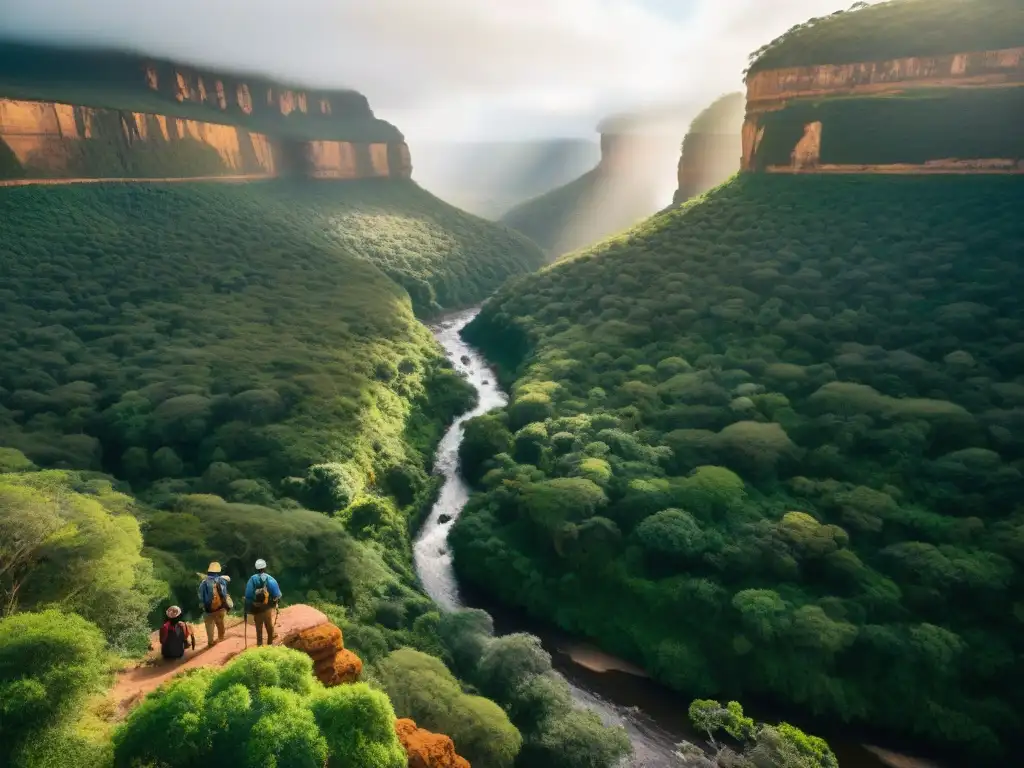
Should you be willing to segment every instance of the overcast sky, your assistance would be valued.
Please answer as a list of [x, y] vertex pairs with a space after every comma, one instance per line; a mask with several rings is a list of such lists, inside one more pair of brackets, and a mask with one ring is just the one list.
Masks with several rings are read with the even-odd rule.
[[747, 54], [796, 23], [849, 6], [853, 0], [417, 0], [178, 0], [156, 3], [145, 0], [0, 0], [0, 33], [43, 40], [135, 47], [153, 54], [208, 64], [240, 67], [317, 86], [352, 87], [366, 93], [378, 115], [395, 123], [411, 140], [520, 138], [592, 135], [596, 122], [607, 113], [649, 103], [692, 103], [694, 111], [721, 93], [740, 88]]

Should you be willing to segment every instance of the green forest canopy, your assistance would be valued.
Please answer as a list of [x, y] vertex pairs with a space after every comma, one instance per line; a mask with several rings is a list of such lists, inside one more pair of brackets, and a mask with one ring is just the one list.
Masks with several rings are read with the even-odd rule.
[[559, 262], [500, 290], [465, 334], [492, 355], [513, 385], [509, 408], [468, 422], [462, 453], [464, 469], [484, 492], [473, 498], [451, 535], [459, 573], [484, 589], [641, 663], [663, 682], [694, 695], [765, 694], [819, 714], [985, 755], [1006, 754], [1021, 723], [1024, 529], [1024, 318], [1016, 289], [1022, 280], [1024, 183], [1012, 177], [743, 177], [684, 207], [665, 212], [613, 241]]
[[870, 6], [862, 2], [854, 3], [848, 11], [841, 11], [796, 25], [782, 35], [751, 54], [748, 76], [764, 70], [823, 64], [839, 64], [916, 56], [932, 56], [1024, 46], [1024, 6], [1017, 0], [890, 0]]
[[[0, 215], [6, 227], [0, 247], [0, 323], [6, 364], [0, 372], [0, 427], [6, 443], [42, 466], [106, 470], [158, 495], [199, 491], [218, 493], [233, 501], [265, 504], [286, 493], [331, 512], [347, 505], [375, 469], [384, 478], [392, 465], [424, 465], [430, 448], [422, 441], [465, 402], [445, 396], [465, 389], [442, 359], [427, 330], [416, 321], [400, 282], [410, 287], [417, 308], [426, 313], [479, 300], [507, 276], [536, 267], [543, 257], [537, 247], [497, 226], [458, 212], [407, 181], [298, 183], [274, 182], [245, 185], [100, 185], [10, 189], [0, 192]], [[325, 462], [312, 487], [281, 483]], [[417, 413], [441, 408], [424, 421]]]

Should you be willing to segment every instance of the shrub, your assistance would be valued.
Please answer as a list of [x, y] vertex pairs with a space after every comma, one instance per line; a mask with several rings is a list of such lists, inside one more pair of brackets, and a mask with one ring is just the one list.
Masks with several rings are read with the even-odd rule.
[[87, 696], [101, 689], [109, 670], [105, 640], [99, 629], [77, 615], [53, 610], [37, 613], [22, 613], [0, 619], [0, 754], [5, 765], [16, 750], [49, 729], [59, 728], [77, 719], [80, 708]]

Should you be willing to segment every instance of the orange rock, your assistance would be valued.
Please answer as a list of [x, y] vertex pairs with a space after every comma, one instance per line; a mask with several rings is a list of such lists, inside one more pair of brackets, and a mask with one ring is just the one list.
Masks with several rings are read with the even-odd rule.
[[340, 628], [330, 623], [325, 623], [314, 628], [303, 630], [293, 635], [286, 637], [282, 642], [285, 646], [302, 651], [317, 659], [325, 658], [332, 652], [340, 651], [344, 648], [342, 632]]
[[329, 687], [355, 682], [359, 680], [363, 667], [361, 659], [352, 652], [347, 650], [342, 650], [337, 653], [330, 665], [315, 670], [316, 675], [320, 682]]
[[470, 768], [470, 763], [456, 753], [454, 745], [450, 737], [442, 734], [437, 734], [418, 728], [415, 722], [410, 719], [398, 719], [395, 724], [395, 730], [409, 758], [408, 768]]

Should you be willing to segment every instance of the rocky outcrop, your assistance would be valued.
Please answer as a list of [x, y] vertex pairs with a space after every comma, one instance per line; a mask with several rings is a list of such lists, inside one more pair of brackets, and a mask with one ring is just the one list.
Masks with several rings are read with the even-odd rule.
[[293, 633], [283, 638], [282, 645], [305, 653], [311, 657], [314, 663], [314, 674], [320, 682], [329, 687], [358, 681], [362, 672], [362, 661], [353, 653], [344, 648], [342, 630], [333, 624], [326, 622], [317, 626]]
[[[76, 106], [55, 103], [0, 99], [0, 138], [18, 161], [25, 175], [51, 176], [108, 173], [113, 177], [133, 172], [133, 160], [143, 161], [153, 156], [152, 150], [163, 150], [168, 175], [174, 175], [174, 159], [189, 155], [200, 160], [203, 170], [211, 175], [230, 174], [273, 175], [275, 171], [274, 149], [267, 136], [234, 126], [159, 115]], [[187, 163], [181, 170], [195, 169], [195, 163]], [[158, 162], [151, 165], [158, 170]]]
[[[0, 178], [36, 178], [91, 177], [101, 178], [227, 176], [269, 177], [287, 171], [299, 171], [316, 178], [346, 179], [411, 177], [411, 160], [405, 142], [358, 142], [327, 140], [300, 142], [273, 138], [238, 126], [155, 114], [103, 109], [50, 102], [0, 99], [0, 148], [16, 161], [12, 168], [0, 167]], [[299, 162], [288, 162], [298, 152]]]
[[[0, 85], [0, 178], [188, 178], [214, 176], [267, 176], [299, 174], [331, 179], [410, 178], [412, 169], [409, 149], [396, 127], [375, 117], [364, 95], [351, 90], [313, 90], [286, 86], [261, 77], [211, 71], [120, 53], [65, 50], [10, 44], [0, 51], [0, 82], [17, 86], [18, 98], [6, 98]], [[66, 96], [81, 93], [81, 99]]]
[[742, 130], [742, 170], [787, 173], [1024, 173], [1024, 144], [1013, 121], [992, 120], [990, 114], [1011, 114], [1024, 104], [1024, 47], [927, 57], [911, 57], [860, 63], [798, 67], [761, 71], [748, 77], [746, 117]]
[[395, 729], [401, 742], [409, 757], [408, 768], [470, 768], [470, 763], [456, 753], [454, 744], [448, 736], [437, 734], [418, 728], [415, 722], [409, 719], [398, 719], [395, 724]]
[[744, 96], [738, 92], [720, 97], [694, 119], [683, 141], [682, 149], [677, 168], [678, 187], [674, 199], [677, 204], [703, 193], [720, 184], [739, 170], [742, 150], [741, 133], [744, 116]]
[[913, 57], [859, 63], [785, 68], [758, 72], [747, 80], [748, 114], [781, 108], [791, 99], [824, 96], [876, 95], [899, 92], [911, 88], [984, 87], [1015, 85], [1024, 85], [1024, 47], [998, 50], [962, 53], [932, 57]]

